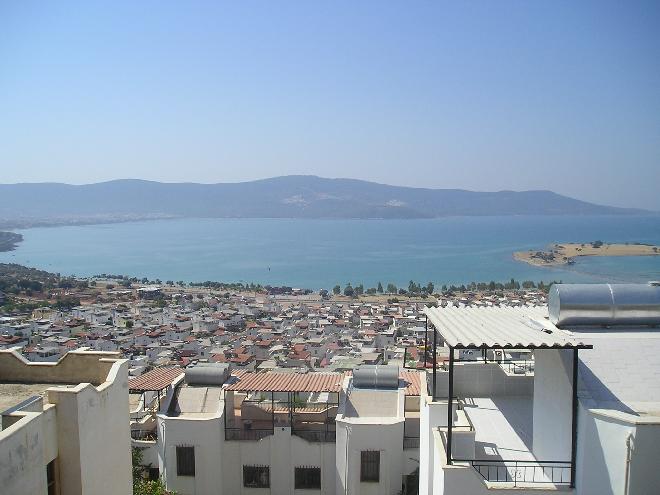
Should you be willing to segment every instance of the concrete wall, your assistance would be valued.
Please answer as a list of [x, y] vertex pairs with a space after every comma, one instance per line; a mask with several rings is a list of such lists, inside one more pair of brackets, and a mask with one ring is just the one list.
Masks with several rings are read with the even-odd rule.
[[[0, 374], [3, 378], [23, 383], [61, 381], [78, 383], [74, 388], [56, 387], [48, 389], [42, 412], [17, 412], [13, 415], [24, 417], [0, 433], [0, 492], [5, 493], [38, 494], [46, 493], [46, 465], [56, 457], [61, 495], [125, 495], [132, 490], [128, 401], [128, 361], [115, 359], [98, 359], [108, 354], [76, 352], [70, 354], [58, 364], [32, 364], [11, 352], [0, 352], [1, 369]], [[84, 379], [100, 381], [101, 385], [96, 387], [88, 383], [80, 383]]]
[[537, 459], [543, 461], [570, 461], [571, 457], [572, 431], [572, 364], [573, 350], [544, 349], [535, 351], [534, 395], [533, 400], [533, 432], [532, 451]]
[[102, 358], [116, 359], [120, 357], [118, 353], [94, 352], [79, 349], [65, 354], [57, 363], [32, 363], [19, 354], [10, 350], [0, 352], [0, 376], [4, 381], [26, 383], [43, 383], [66, 384], [90, 383], [94, 385], [98, 385], [104, 382], [112, 366], [113, 361], [101, 362]]
[[660, 418], [644, 418], [611, 411], [592, 411], [581, 407], [578, 424], [577, 490], [580, 495], [615, 495], [625, 493], [625, 478], [627, 451], [626, 439], [632, 435], [632, 451], [629, 478], [629, 495], [646, 495], [657, 494], [660, 486], [660, 471], [657, 466], [660, 459]]
[[[350, 423], [338, 420], [337, 425], [336, 461], [337, 469], [336, 492], [342, 494], [347, 493], [351, 495], [376, 495], [397, 494], [401, 489], [404, 470], [404, 454], [402, 442], [403, 436], [403, 421], [398, 421], [387, 424], [366, 424]], [[361, 460], [361, 451], [376, 450], [380, 451], [380, 482], [360, 482]]]
[[[470, 362], [454, 363], [454, 395], [461, 397], [522, 396], [533, 395], [534, 380], [532, 376], [507, 375], [498, 363]], [[448, 383], [449, 371], [437, 369], [436, 398], [446, 398], [448, 394]], [[429, 383], [432, 383], [432, 372], [428, 371]]]
[[[248, 495], [262, 493], [281, 495], [291, 494], [300, 495], [314, 494], [330, 495], [335, 493], [335, 443], [310, 442], [290, 434], [290, 427], [276, 427], [273, 435], [258, 441], [238, 441], [224, 442], [223, 448], [224, 458], [223, 465], [225, 493]], [[260, 465], [270, 466], [271, 490], [243, 487], [242, 473], [243, 466]], [[321, 490], [295, 490], [295, 467], [321, 467]]]
[[[447, 420], [448, 402], [444, 400], [433, 402], [422, 386], [422, 395], [420, 399], [422, 406], [420, 413], [420, 447], [419, 451], [420, 465], [420, 478], [419, 495], [433, 495], [434, 479], [437, 475], [437, 469], [435, 469], [437, 461], [435, 453], [436, 447], [433, 443], [432, 438], [438, 427], [447, 427]], [[457, 405], [455, 401], [453, 404], [453, 417], [455, 421], [457, 417]]]
[[0, 492], [10, 494], [41, 495], [46, 493], [46, 465], [57, 456], [57, 445], [55, 432], [56, 416], [55, 408], [51, 406], [44, 413], [28, 412], [18, 412], [13, 414], [19, 418], [10, 428], [0, 432]]
[[[168, 489], [175, 490], [180, 495], [253, 495], [262, 494], [289, 495], [335, 495], [335, 443], [309, 442], [291, 434], [290, 427], [275, 427], [274, 434], [257, 441], [224, 441], [224, 419], [221, 411], [212, 418], [171, 417], [158, 415], [159, 431], [158, 453], [160, 470], [166, 481]], [[321, 467], [321, 490], [294, 490], [294, 467]], [[243, 488], [243, 465], [248, 466], [270, 466], [270, 489]], [[179, 477], [176, 473], [176, 445], [195, 446], [196, 473], [194, 477]]]
[[[470, 464], [456, 464], [447, 467], [444, 448], [440, 432], [436, 429], [433, 433], [432, 440], [436, 462], [433, 466], [433, 482], [432, 495], [487, 495], [494, 492], [498, 495], [520, 495], [531, 492], [535, 495], [556, 495], [558, 490], [554, 488], [545, 489], [537, 485], [533, 489], [517, 488], [505, 488], [499, 485], [494, 491]], [[559, 491], [565, 493], [570, 491]]]
[[70, 389], [58, 388], [48, 389], [48, 401], [57, 406], [57, 436], [62, 494], [124, 495], [132, 490], [128, 390], [128, 360], [109, 360], [104, 364], [111, 364], [111, 369], [106, 382], [97, 388], [89, 384], [82, 384]]
[[[187, 417], [174, 417], [158, 416], [159, 462], [158, 466], [168, 488], [175, 491], [181, 495], [197, 495], [208, 494], [221, 495], [233, 491], [225, 492], [223, 488], [222, 466], [224, 459], [221, 448], [224, 432], [222, 415], [218, 414], [214, 418], [195, 419]], [[195, 450], [195, 476], [177, 476], [176, 446], [193, 446]], [[237, 472], [232, 475], [237, 476]]]

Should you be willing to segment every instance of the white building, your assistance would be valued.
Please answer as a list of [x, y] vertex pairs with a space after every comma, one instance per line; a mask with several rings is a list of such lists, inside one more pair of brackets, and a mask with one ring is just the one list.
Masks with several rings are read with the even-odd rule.
[[10, 494], [33, 495], [127, 495], [132, 491], [129, 431], [127, 421], [128, 397], [126, 393], [128, 364], [114, 353], [91, 352], [83, 349], [69, 352], [58, 363], [30, 363], [14, 350], [0, 350], [0, 410], [2, 414], [2, 428], [0, 432], [0, 492]]
[[[156, 369], [149, 373], [149, 380], [138, 377], [131, 381], [131, 391], [143, 394], [134, 400], [136, 413], [142, 404], [154, 403], [154, 390], [166, 384], [158, 414], [136, 417], [133, 423], [133, 445], [144, 449], [144, 464], [151, 464], [153, 474], [162, 476], [168, 488], [182, 495], [253, 494], [261, 493], [302, 495], [346, 493], [355, 495], [374, 493], [400, 494], [403, 485], [418, 468], [419, 422], [419, 373], [405, 372], [398, 376], [394, 388], [386, 390], [363, 390], [353, 386], [350, 373], [290, 373], [280, 372], [258, 373], [239, 371], [229, 378], [227, 365], [202, 364], [186, 369], [185, 376], [173, 377], [163, 372], [159, 382]], [[357, 460], [359, 473], [362, 452], [379, 452], [375, 474], [372, 468], [370, 480], [349, 479], [350, 489], [338, 491], [345, 483], [346, 458], [351, 465]], [[369, 402], [374, 398], [388, 408], [380, 409]]]
[[[421, 394], [420, 495], [486, 494], [497, 488], [499, 493], [554, 493], [558, 490], [578, 494], [656, 494], [660, 485], [660, 389], [660, 288], [601, 286], [560, 288], [550, 295], [551, 318], [545, 308], [426, 308], [428, 324], [436, 330], [436, 357], [445, 349], [449, 360], [428, 358], [435, 371], [429, 374], [429, 388]], [[533, 361], [524, 361], [514, 351], [524, 349], [533, 351]], [[459, 351], [471, 349], [475, 352], [470, 361], [458, 361]], [[572, 302], [571, 314], [584, 318], [563, 318]]]

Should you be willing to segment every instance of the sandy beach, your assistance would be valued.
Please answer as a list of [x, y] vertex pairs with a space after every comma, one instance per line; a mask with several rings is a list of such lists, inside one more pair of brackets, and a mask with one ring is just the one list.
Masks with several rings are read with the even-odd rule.
[[594, 242], [592, 243], [561, 243], [554, 244], [545, 250], [518, 251], [513, 254], [514, 259], [537, 266], [555, 266], [571, 264], [577, 256], [651, 256], [660, 255], [660, 246], [644, 244], [613, 244]]

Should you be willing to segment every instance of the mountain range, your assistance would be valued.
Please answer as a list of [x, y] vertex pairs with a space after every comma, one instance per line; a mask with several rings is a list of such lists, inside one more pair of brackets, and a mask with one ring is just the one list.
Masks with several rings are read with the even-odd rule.
[[71, 223], [96, 223], [150, 218], [189, 217], [252, 218], [347, 218], [413, 219], [449, 216], [523, 215], [621, 215], [649, 213], [648, 211], [599, 205], [564, 196], [545, 190], [482, 192], [454, 189], [437, 189], [394, 186], [352, 179], [330, 179], [313, 176], [283, 176], [249, 182], [208, 184], [190, 183], [166, 183], [129, 179], [82, 185], [47, 183], [0, 184], [0, 226], [12, 228], [26, 226]]

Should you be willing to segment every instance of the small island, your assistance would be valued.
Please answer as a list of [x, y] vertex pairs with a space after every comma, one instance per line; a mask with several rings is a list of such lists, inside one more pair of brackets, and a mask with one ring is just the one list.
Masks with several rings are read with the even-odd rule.
[[649, 256], [660, 255], [660, 246], [638, 243], [604, 243], [601, 241], [596, 241], [589, 243], [556, 243], [546, 250], [541, 251], [539, 250], [521, 251], [513, 253], [514, 259], [536, 266], [552, 266], [569, 265], [575, 263], [575, 258], [581, 256]]
[[13, 251], [17, 246], [17, 244], [23, 240], [23, 236], [20, 234], [9, 232], [0, 231], [0, 252]]

